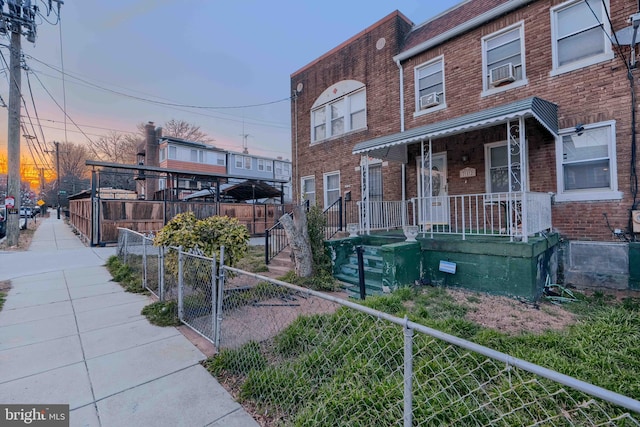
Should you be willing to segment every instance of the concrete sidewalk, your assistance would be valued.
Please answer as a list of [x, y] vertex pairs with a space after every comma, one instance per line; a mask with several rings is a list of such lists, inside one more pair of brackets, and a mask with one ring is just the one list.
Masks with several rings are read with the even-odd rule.
[[115, 248], [87, 248], [63, 221], [52, 217], [43, 220], [35, 234], [29, 250], [22, 252], [0, 252], [0, 280], [11, 280], [12, 287], [0, 315], [0, 404], [70, 404], [70, 426], [254, 426], [258, 425], [200, 364], [206, 356], [175, 328], [162, 328], [151, 325], [140, 313], [141, 309], [152, 301], [148, 297], [124, 292], [103, 266], [107, 258], [115, 252]]

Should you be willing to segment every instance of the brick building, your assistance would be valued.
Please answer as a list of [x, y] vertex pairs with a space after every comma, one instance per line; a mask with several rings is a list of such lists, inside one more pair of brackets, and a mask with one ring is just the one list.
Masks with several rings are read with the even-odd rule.
[[[527, 235], [545, 231], [546, 225], [535, 229], [530, 218], [549, 209], [550, 229], [562, 236], [558, 260], [563, 281], [584, 285], [626, 287], [629, 269], [629, 241], [637, 241], [632, 214], [638, 207], [633, 95], [638, 71], [629, 67], [630, 48], [610, 42], [619, 30], [630, 26], [629, 17], [638, 12], [636, 3], [619, 0], [540, 0], [468, 0], [417, 26], [397, 10], [292, 74], [292, 142], [295, 194], [327, 207], [341, 195], [362, 201], [361, 222], [369, 231], [379, 216], [390, 216], [380, 202], [403, 202], [403, 225], [415, 219], [422, 231], [455, 229], [462, 219], [463, 229], [474, 221], [489, 224], [499, 233], [517, 229], [526, 242]], [[465, 224], [461, 210], [469, 209]]]

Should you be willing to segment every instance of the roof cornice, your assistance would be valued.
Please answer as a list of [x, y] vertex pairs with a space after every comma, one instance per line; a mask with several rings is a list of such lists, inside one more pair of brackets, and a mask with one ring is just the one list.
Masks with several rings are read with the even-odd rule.
[[[397, 62], [406, 60], [418, 54], [434, 47], [446, 41], [475, 28], [500, 16], [533, 2], [535, 0], [511, 0], [486, 12], [479, 15], [435, 37], [429, 39], [393, 57], [393, 60]], [[435, 19], [443, 15], [439, 15]]]

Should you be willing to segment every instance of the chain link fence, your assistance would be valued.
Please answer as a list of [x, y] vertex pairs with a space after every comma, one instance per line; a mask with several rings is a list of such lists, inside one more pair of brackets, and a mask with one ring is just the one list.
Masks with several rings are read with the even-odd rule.
[[[216, 344], [219, 353], [207, 362], [207, 367], [229, 391], [252, 412], [262, 425], [329, 426], [339, 425], [360, 426], [380, 425], [429, 426], [452, 425], [495, 426], [640, 426], [640, 401], [627, 397], [474, 343], [327, 293], [321, 293], [224, 265], [224, 249], [216, 269], [216, 260], [173, 248], [163, 248], [159, 253], [164, 262], [165, 297], [178, 299], [183, 321]], [[124, 247], [117, 250], [121, 259], [133, 260], [142, 245], [134, 238], [123, 239]], [[171, 272], [172, 256], [176, 259], [175, 273]]]

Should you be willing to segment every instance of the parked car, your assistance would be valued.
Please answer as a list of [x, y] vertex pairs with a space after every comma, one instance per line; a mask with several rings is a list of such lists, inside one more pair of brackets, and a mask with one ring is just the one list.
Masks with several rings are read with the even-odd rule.
[[33, 218], [33, 217], [35, 214], [34, 210], [30, 207], [21, 207], [20, 210], [20, 217], [29, 218]]
[[0, 238], [3, 238], [6, 234], [6, 212], [5, 207], [0, 207]]

